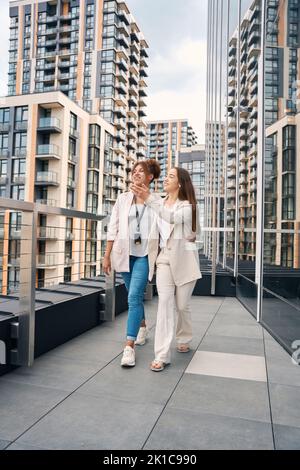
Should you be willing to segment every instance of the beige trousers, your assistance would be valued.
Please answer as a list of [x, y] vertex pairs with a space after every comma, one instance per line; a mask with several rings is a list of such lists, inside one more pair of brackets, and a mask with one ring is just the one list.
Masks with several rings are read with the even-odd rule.
[[160, 253], [156, 261], [157, 269], [156, 277], [157, 289], [159, 298], [158, 303], [157, 321], [156, 325], [154, 347], [155, 355], [155, 359], [169, 364], [171, 360], [171, 344], [175, 334], [176, 310], [177, 314], [176, 340], [177, 344], [189, 344], [192, 338], [192, 327], [190, 301], [196, 282], [195, 281], [176, 287], [174, 281], [169, 262], [168, 253], [168, 249], [164, 248]]

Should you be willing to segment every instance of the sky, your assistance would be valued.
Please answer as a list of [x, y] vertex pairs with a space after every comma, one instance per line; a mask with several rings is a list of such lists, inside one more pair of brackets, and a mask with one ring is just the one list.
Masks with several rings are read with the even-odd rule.
[[[149, 45], [148, 77], [147, 120], [188, 119], [198, 137], [198, 143], [204, 143], [206, 108], [206, 60], [207, 0], [127, 0], [128, 6], [145, 37]], [[7, 95], [8, 46], [9, 29], [8, 14], [8, 0], [0, 0], [0, 42], [1, 46], [0, 63], [0, 96]], [[232, 13], [232, 24], [235, 25], [237, 8], [233, 4]], [[242, 0], [245, 6], [249, 4], [249, 0]]]

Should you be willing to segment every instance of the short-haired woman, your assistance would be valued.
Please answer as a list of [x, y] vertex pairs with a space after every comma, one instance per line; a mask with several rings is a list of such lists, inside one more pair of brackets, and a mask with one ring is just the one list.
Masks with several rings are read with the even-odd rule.
[[[148, 245], [151, 230], [156, 223], [156, 218], [151, 208], [145, 205], [144, 200], [130, 191], [119, 195], [113, 208], [107, 234], [107, 244], [103, 262], [103, 269], [106, 274], [110, 274], [112, 268], [122, 274], [128, 293], [128, 304], [127, 339], [121, 362], [122, 367], [135, 367], [135, 344], [145, 344], [147, 333], [144, 310], [144, 293], [149, 277]], [[160, 176], [160, 166], [154, 158], [136, 162], [132, 170], [132, 181], [134, 185], [139, 186], [143, 185], [149, 191], [150, 184]]]

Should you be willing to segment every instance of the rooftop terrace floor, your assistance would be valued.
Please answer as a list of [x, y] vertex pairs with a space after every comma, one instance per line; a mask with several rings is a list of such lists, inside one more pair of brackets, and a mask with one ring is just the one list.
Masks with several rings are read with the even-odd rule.
[[159, 374], [148, 369], [153, 356], [153, 344], [157, 298], [145, 303], [146, 315], [150, 328], [150, 336], [146, 345], [137, 347], [136, 367], [127, 370], [120, 367], [127, 314], [118, 315], [114, 323], [101, 325], [36, 359], [33, 368], [19, 368], [0, 378], [0, 448], [12, 450], [49, 449], [147, 449], [151, 450], [220, 449], [300, 449], [300, 367], [293, 365], [290, 357], [255, 320], [235, 298], [192, 297], [194, 337], [190, 353], [181, 354], [173, 347], [172, 364]]

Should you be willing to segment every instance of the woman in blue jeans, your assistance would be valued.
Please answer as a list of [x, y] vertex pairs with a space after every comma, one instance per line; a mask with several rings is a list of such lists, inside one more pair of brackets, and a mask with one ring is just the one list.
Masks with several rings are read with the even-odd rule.
[[[111, 215], [107, 233], [107, 244], [103, 262], [103, 269], [106, 274], [110, 273], [112, 269], [122, 274], [128, 293], [128, 304], [127, 339], [122, 358], [121, 365], [125, 367], [135, 367], [135, 344], [145, 344], [147, 333], [143, 303], [145, 290], [149, 275], [148, 248], [149, 236], [151, 229], [156, 223], [155, 216], [151, 209], [147, 207], [141, 199], [129, 191], [118, 196]], [[145, 184], [148, 188], [152, 182], [160, 176], [160, 165], [153, 158], [148, 160], [136, 162], [132, 170], [132, 182], [136, 185]]]

